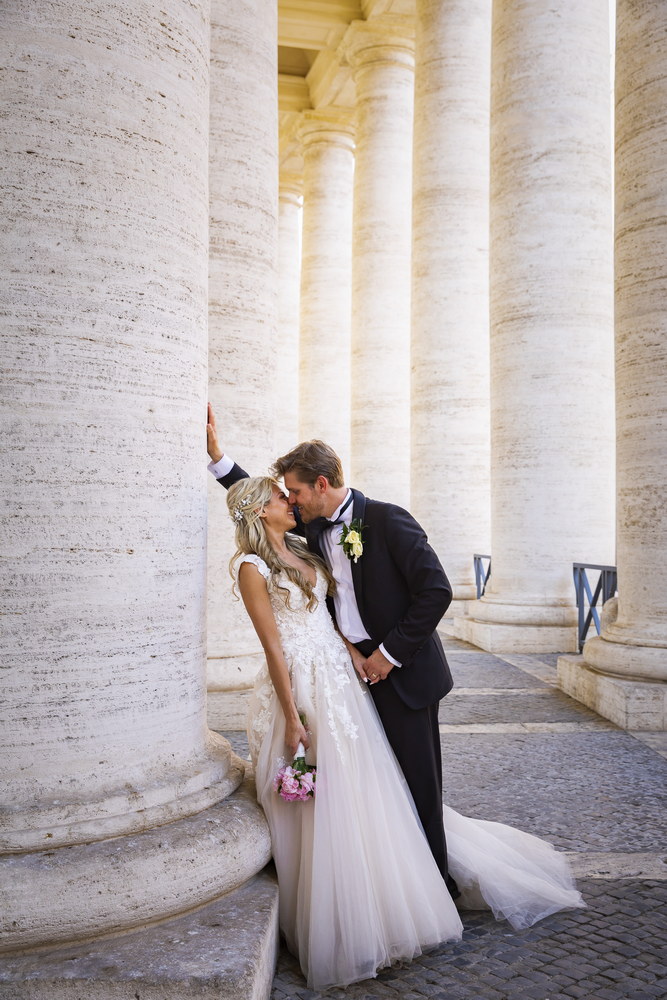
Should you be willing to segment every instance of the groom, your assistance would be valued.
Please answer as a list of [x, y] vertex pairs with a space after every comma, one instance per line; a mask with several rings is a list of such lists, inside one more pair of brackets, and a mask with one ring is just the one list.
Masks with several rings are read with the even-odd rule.
[[[326, 600], [340, 631], [355, 646], [354, 665], [360, 675], [367, 680], [385, 732], [408, 784], [432, 852], [453, 898], [459, 896], [457, 885], [448, 874], [442, 807], [442, 776], [438, 712], [438, 701], [450, 691], [453, 683], [442, 646], [435, 630], [452, 599], [451, 587], [443, 569], [422, 528], [408, 512], [397, 506], [368, 499], [359, 491], [345, 487], [340, 459], [324, 442], [312, 441], [302, 443], [275, 462], [272, 472], [284, 481], [297, 521], [297, 531], [306, 536], [307, 546], [327, 563], [337, 584], [335, 596]], [[213, 412], [209, 405], [208, 442], [209, 470], [226, 489], [248, 474], [220, 450]], [[351, 546], [341, 544], [344, 526], [353, 522], [361, 527], [363, 550], [356, 561], [345, 553]]]

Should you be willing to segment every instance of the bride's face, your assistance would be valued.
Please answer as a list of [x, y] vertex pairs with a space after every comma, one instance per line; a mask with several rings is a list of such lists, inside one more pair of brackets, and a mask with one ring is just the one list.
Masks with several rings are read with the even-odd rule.
[[292, 512], [292, 506], [287, 497], [277, 486], [273, 486], [271, 499], [265, 506], [261, 515], [265, 520], [266, 526], [279, 530], [289, 530], [295, 526], [296, 522]]

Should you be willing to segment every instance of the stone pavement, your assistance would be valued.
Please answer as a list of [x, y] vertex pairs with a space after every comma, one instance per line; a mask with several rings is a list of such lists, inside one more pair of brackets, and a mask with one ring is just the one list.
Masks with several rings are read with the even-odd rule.
[[[308, 990], [296, 962], [283, 947], [280, 952], [271, 1000], [313, 1000], [320, 995], [332, 1000], [423, 1000], [578, 1000], [653, 1000], [667, 997], [667, 842], [665, 836], [667, 788], [667, 734], [633, 734], [621, 730], [561, 693], [556, 686], [556, 656], [504, 656], [487, 653], [443, 635], [456, 686], [440, 707], [446, 802], [464, 814], [509, 823], [548, 839], [569, 854], [589, 909], [558, 914], [525, 931], [516, 931], [483, 912], [463, 914], [464, 936], [461, 943], [445, 945], [411, 963], [385, 970], [375, 979], [321, 995]], [[243, 757], [247, 752], [241, 734], [227, 734]]]

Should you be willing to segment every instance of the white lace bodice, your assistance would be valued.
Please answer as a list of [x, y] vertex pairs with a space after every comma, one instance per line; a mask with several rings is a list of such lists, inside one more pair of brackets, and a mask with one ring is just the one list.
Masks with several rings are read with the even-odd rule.
[[[306, 701], [313, 705], [324, 701], [329, 728], [340, 751], [344, 755], [345, 740], [357, 738], [356, 726], [352, 722], [340, 692], [349, 684], [358, 682], [345, 645], [335, 628], [326, 606], [326, 579], [318, 569], [314, 591], [319, 603], [309, 611], [306, 597], [299, 587], [291, 581], [282, 570], [278, 575], [278, 584], [289, 592], [289, 607], [283, 590], [279, 590], [269, 584], [269, 595], [298, 707], [303, 708], [299, 701]], [[255, 684], [255, 697], [251, 706], [248, 730], [251, 752], [254, 759], [276, 708], [268, 668], [265, 663], [258, 673]], [[241, 562], [251, 562], [269, 583], [271, 570], [259, 556], [251, 554], [243, 557]]]

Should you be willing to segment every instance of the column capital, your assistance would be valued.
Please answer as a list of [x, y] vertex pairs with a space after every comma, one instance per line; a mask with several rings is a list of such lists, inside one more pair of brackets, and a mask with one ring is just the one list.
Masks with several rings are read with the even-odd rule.
[[341, 146], [351, 152], [355, 150], [355, 122], [353, 113], [328, 110], [306, 111], [302, 113], [301, 120], [296, 134], [304, 150], [315, 143], [324, 143]]
[[279, 200], [290, 202], [299, 207], [302, 202], [303, 180], [302, 174], [294, 171], [281, 171], [279, 175]]
[[398, 65], [414, 68], [415, 36], [415, 25], [413, 17], [385, 15], [369, 21], [353, 21], [349, 26], [339, 51], [342, 58], [355, 71], [360, 67], [371, 64]]

